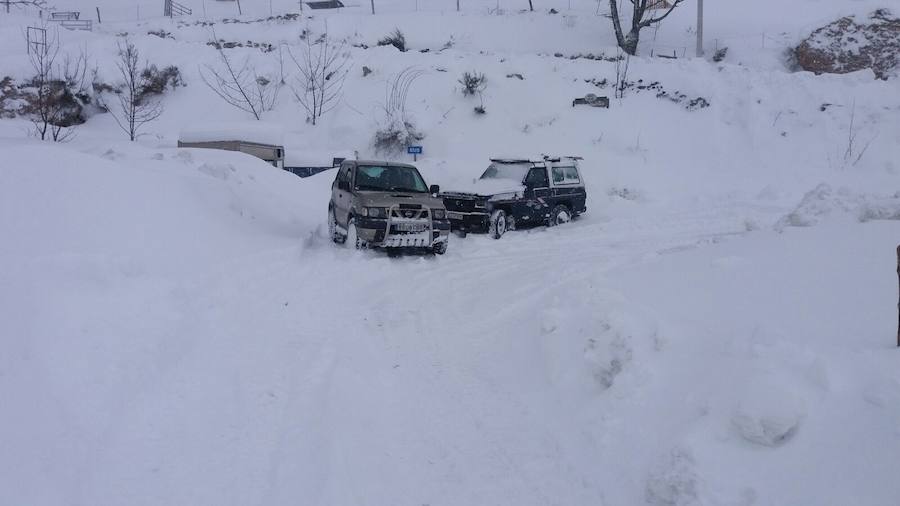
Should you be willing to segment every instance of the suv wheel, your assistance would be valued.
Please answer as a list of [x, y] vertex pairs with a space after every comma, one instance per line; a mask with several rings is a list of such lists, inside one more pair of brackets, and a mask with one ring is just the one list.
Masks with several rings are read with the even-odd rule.
[[432, 246], [432, 250], [434, 254], [438, 255], [442, 255], [446, 253], [448, 246], [448, 241], [442, 241], [437, 243]]
[[359, 238], [355, 218], [351, 217], [348, 221], [347, 230], [347, 234], [344, 241], [345, 246], [349, 247], [353, 247], [358, 250], [366, 248], [366, 243]]
[[567, 223], [572, 220], [572, 216], [568, 208], [564, 205], [561, 204], [554, 207], [551, 211], [548, 226], [554, 226], [562, 224]]
[[344, 236], [338, 233], [336, 225], [336, 219], [332, 208], [329, 208], [328, 213], [328, 232], [331, 239], [334, 243], [340, 244], [344, 242], [345, 238]]
[[501, 210], [494, 210], [490, 216], [489, 235], [495, 239], [500, 239], [507, 230], [507, 217], [505, 211]]

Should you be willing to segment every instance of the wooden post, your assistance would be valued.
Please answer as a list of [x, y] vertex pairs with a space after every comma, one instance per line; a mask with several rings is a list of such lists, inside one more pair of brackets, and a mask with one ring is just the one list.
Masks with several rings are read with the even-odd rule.
[[[897, 344], [900, 348], [900, 295], [898, 295], [898, 327]], [[897, 264], [898, 284], [900, 284], [900, 244], [897, 247]]]
[[98, 24], [102, 24], [100, 12], [99, 7], [96, 7], [97, 16], [98, 22]]
[[374, 16], [375, 13], [375, 7], [374, 0], [371, 0], [371, 11]]

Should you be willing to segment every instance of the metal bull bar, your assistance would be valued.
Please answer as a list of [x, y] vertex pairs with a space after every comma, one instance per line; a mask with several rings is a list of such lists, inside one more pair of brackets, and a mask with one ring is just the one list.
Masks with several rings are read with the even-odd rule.
[[408, 208], [402, 208], [396, 204], [388, 208], [383, 247], [431, 247], [434, 240], [434, 230], [431, 210], [427, 206], [416, 209]]

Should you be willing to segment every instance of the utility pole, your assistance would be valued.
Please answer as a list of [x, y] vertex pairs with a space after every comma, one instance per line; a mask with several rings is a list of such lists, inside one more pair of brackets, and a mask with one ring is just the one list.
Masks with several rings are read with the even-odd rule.
[[703, 44], [703, 0], [697, 0], [697, 36], [696, 57], [702, 57], [704, 53]]

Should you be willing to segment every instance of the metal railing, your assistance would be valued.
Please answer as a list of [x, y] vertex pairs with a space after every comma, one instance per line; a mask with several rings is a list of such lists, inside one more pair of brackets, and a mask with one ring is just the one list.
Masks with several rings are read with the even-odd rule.
[[62, 27], [71, 30], [77, 30], [92, 31], [93, 25], [93, 21], [89, 19], [87, 20], [68, 20], [60, 21], [59, 24]]
[[169, 17], [188, 15], [192, 15], [192, 9], [189, 8], [173, 0], [165, 0], [164, 7], [164, 16]]

